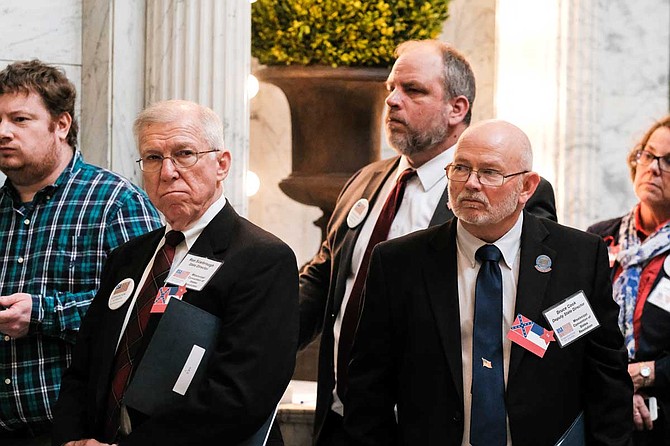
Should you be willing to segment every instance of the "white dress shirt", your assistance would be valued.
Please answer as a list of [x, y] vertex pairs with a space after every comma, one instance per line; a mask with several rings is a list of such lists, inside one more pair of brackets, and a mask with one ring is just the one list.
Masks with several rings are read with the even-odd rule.
[[[472, 359], [474, 311], [475, 305], [475, 289], [477, 276], [481, 265], [475, 258], [476, 250], [487, 243], [471, 235], [458, 220], [456, 233], [457, 252], [458, 284], [463, 378], [464, 416], [463, 446], [470, 445], [471, 395], [473, 363]], [[510, 230], [493, 244], [501, 250], [502, 257], [499, 263], [502, 275], [503, 287], [503, 310], [502, 319], [503, 361], [504, 379], [507, 384], [511, 342], [506, 336], [512, 325], [514, 317], [520, 258], [520, 240], [523, 222], [523, 214], [520, 214], [518, 220]], [[507, 425], [507, 444], [511, 446], [511, 440], [508, 420]]]
[[[410, 178], [407, 183], [400, 206], [389, 231], [388, 240], [419, 230], [427, 228], [447, 185], [447, 180], [444, 169], [453, 159], [454, 145], [418, 168], [416, 177]], [[337, 366], [338, 346], [343, 316], [352, 289], [366, 249], [376, 223], [387, 198], [395, 186], [398, 178], [403, 171], [411, 167], [407, 159], [403, 156], [400, 160], [396, 171], [390, 174], [380, 191], [374, 204], [371, 208], [355, 243], [343, 299], [333, 327], [334, 337], [334, 351], [335, 377], [337, 377]], [[343, 416], [343, 405], [334, 387], [333, 392], [333, 400], [332, 410]]]

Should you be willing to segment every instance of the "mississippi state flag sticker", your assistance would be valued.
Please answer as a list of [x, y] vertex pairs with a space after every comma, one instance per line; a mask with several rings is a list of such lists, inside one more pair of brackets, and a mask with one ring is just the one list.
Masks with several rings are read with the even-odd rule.
[[543, 357], [551, 341], [554, 341], [554, 332], [551, 330], [547, 330], [541, 326], [520, 314], [518, 314], [515, 319], [511, 328], [507, 335], [508, 339], [533, 353], [541, 358]]
[[180, 301], [187, 290], [185, 286], [164, 286], [159, 289], [152, 306], [150, 312], [153, 313], [164, 313], [167, 306], [171, 298], [178, 298]]

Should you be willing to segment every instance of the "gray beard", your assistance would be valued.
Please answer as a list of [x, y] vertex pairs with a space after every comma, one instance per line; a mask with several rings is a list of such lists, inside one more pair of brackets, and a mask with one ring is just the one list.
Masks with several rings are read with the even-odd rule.
[[445, 140], [448, 134], [448, 127], [435, 127], [426, 131], [419, 133], [410, 128], [408, 133], [395, 135], [391, 132], [387, 132], [387, 138], [389, 145], [399, 153], [408, 157], [425, 151], [431, 148]]

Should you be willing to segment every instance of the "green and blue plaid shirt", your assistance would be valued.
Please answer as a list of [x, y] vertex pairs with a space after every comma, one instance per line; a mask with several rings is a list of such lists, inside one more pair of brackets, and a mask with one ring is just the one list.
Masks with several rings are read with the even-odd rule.
[[76, 152], [71, 162], [54, 184], [39, 191], [31, 203], [22, 203], [16, 190], [8, 180], [0, 190], [0, 296], [26, 292], [32, 295], [33, 307], [28, 336], [16, 340], [0, 333], [0, 432], [28, 428], [39, 431], [49, 426], [53, 417], [52, 408], [57, 399], [62, 374], [71, 362], [71, 350], [83, 317], [98, 288], [103, 265], [110, 251], [132, 238], [161, 226], [160, 218], [144, 192], [122, 177], [109, 171], [84, 163], [80, 153]]

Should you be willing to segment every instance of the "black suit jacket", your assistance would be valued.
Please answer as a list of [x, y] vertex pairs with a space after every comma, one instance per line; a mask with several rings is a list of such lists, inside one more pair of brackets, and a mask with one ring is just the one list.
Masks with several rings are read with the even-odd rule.
[[[360, 170], [344, 186], [328, 225], [326, 238], [317, 254], [303, 269], [300, 276], [300, 348], [305, 348], [318, 334], [322, 334], [319, 356], [317, 399], [314, 432], [314, 438], [317, 442], [326, 416], [332, 404], [332, 391], [335, 383], [333, 358], [334, 341], [332, 329], [344, 295], [347, 277], [351, 268], [351, 260], [354, 246], [364, 222], [352, 229], [348, 227], [346, 221], [349, 211], [360, 198], [368, 198], [371, 208], [377, 199], [380, 190], [388, 177], [397, 167], [400, 157], [395, 157], [373, 163]], [[550, 183], [543, 178], [535, 194], [527, 204], [526, 208], [536, 215], [557, 221], [554, 194]], [[430, 222], [430, 226], [441, 224], [452, 218], [453, 214], [447, 206], [448, 196], [446, 187]]]
[[[206, 369], [206, 378], [196, 392], [192, 392], [183, 406], [149, 418], [138, 426], [133, 426], [133, 432], [119, 445], [191, 445], [236, 444], [258, 430], [274, 409], [289, 381], [294, 368], [298, 328], [297, 269], [294, 254], [283, 242], [237, 215], [229, 203], [204, 230], [191, 248], [190, 253], [224, 262], [202, 291], [188, 290], [183, 299], [219, 317], [222, 322], [218, 342]], [[105, 266], [99, 291], [83, 321], [73, 355], [72, 364], [63, 377], [60, 396], [55, 411], [53, 445], [59, 445], [67, 441], [85, 438], [99, 438], [102, 430], [116, 345], [130, 300], [117, 310], [109, 310], [108, 299], [113, 288], [122, 280], [129, 277], [138, 282], [165, 231], [161, 228], [124, 244], [111, 254]]]
[[[366, 288], [365, 301], [349, 368], [349, 389], [345, 397], [345, 427], [356, 445], [461, 445], [464, 419], [463, 386], [456, 247], [456, 218], [446, 224], [379, 244], [373, 252]], [[506, 392], [506, 401], [512, 440], [515, 446], [553, 446], [582, 409], [585, 413], [587, 445], [613, 446], [629, 444], [632, 427], [632, 384], [627, 372], [626, 354], [617, 324], [618, 308], [612, 299], [605, 245], [596, 237], [525, 213], [521, 239], [521, 251], [515, 311], [548, 328], [541, 312], [580, 290], [584, 291], [601, 326], [564, 348], [552, 341], [543, 359], [512, 343]], [[540, 272], [534, 266], [538, 255], [547, 255], [552, 259], [551, 272]], [[393, 415], [397, 403], [398, 423]]]

